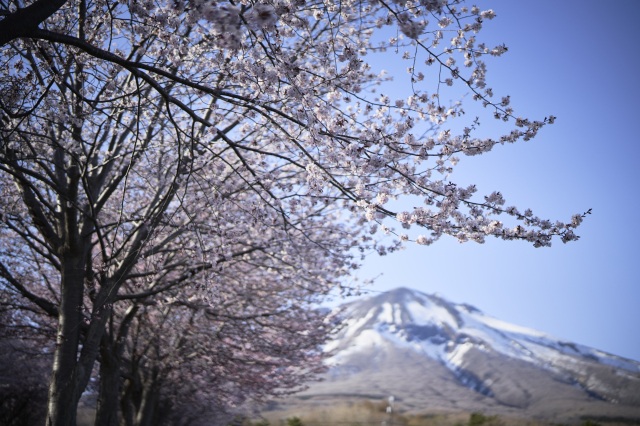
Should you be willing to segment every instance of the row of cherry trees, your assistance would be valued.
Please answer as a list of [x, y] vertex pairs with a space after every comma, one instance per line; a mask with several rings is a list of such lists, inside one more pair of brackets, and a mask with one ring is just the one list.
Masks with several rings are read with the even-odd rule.
[[[33, 334], [48, 335], [53, 358], [47, 408], [47, 425], [75, 425], [78, 402], [93, 378], [98, 378], [96, 424], [158, 424], [178, 416], [202, 413], [295, 390], [322, 369], [320, 348], [334, 325], [332, 318], [314, 307], [333, 291], [341, 287], [364, 253], [375, 250], [383, 254], [408, 241], [428, 245], [443, 235], [480, 242], [489, 236], [549, 247], [554, 237], [570, 242], [584, 215], [576, 215], [566, 223], [547, 220], [507, 205], [499, 192], [477, 197], [475, 187], [460, 187], [446, 177], [461, 156], [483, 154], [499, 144], [531, 139], [553, 117], [538, 121], [517, 117], [506, 96], [496, 101], [487, 85], [484, 55], [501, 56], [505, 46], [487, 47], [475, 38], [493, 12], [451, 1], [210, 1], [0, 0], [0, 60], [5, 71], [0, 82], [0, 192], [0, 291], [14, 328], [28, 325]], [[494, 139], [475, 137], [476, 124], [455, 133], [448, 123], [463, 113], [462, 106], [441, 103], [441, 90], [454, 85], [465, 87], [496, 118], [514, 125], [509, 133]], [[385, 50], [404, 51], [413, 83], [410, 97], [392, 99], [374, 91], [384, 78], [366, 59]], [[410, 211], [394, 212], [391, 206], [401, 196], [416, 196], [424, 203]], [[398, 237], [385, 247], [376, 241], [376, 231]]]

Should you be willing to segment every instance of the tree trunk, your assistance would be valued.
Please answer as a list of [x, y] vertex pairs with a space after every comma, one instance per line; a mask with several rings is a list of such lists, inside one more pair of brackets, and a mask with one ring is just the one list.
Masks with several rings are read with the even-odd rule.
[[154, 426], [157, 422], [158, 406], [160, 401], [159, 396], [158, 370], [154, 366], [151, 375], [144, 385], [142, 392], [142, 399], [136, 415], [135, 424], [137, 426]]
[[78, 389], [77, 371], [77, 360], [82, 319], [81, 314], [84, 279], [84, 261], [81, 256], [64, 260], [61, 276], [61, 293], [58, 320], [58, 328], [52, 373], [50, 380], [48, 399], [47, 426], [75, 426], [76, 422], [77, 406], [83, 389]]
[[105, 335], [102, 340], [101, 348], [100, 369], [100, 381], [95, 422], [95, 426], [118, 426], [118, 418], [120, 391], [120, 360], [115, 344], [114, 346]]
[[142, 403], [144, 386], [144, 380], [141, 374], [135, 357], [131, 357], [128, 377], [124, 382], [122, 395], [120, 401], [124, 425], [127, 426], [136, 426], [137, 414]]
[[61, 152], [56, 154], [55, 158], [59, 184], [63, 189], [58, 200], [57, 231], [57, 254], [60, 260], [60, 304], [58, 310], [58, 326], [52, 371], [50, 380], [47, 410], [46, 426], [75, 426], [78, 403], [91, 371], [86, 369], [87, 364], [78, 363], [78, 357], [81, 343], [83, 298], [87, 266], [86, 260], [91, 246], [89, 238], [81, 238], [77, 211], [79, 168], [75, 165], [65, 168]]
[[[123, 385], [121, 370], [123, 353], [127, 334], [138, 309], [138, 305], [132, 305], [127, 310], [116, 332], [113, 323], [102, 336], [100, 346], [100, 384], [95, 426], [116, 426], [120, 424], [119, 413], [119, 408], [130, 392], [130, 385]], [[133, 420], [128, 421], [129, 416], [123, 405], [123, 422], [128, 425], [133, 423]]]

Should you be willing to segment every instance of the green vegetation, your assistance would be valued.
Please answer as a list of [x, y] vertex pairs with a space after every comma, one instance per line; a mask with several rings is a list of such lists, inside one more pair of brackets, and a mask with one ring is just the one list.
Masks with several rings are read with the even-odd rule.
[[468, 426], [500, 426], [504, 423], [496, 416], [487, 416], [481, 413], [475, 412], [471, 414], [468, 422]]

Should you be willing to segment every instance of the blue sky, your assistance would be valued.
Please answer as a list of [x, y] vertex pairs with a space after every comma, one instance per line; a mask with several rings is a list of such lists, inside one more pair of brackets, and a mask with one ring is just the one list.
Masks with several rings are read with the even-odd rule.
[[[578, 230], [582, 240], [564, 245], [557, 241], [552, 248], [535, 249], [525, 243], [491, 240], [482, 245], [471, 243], [461, 244], [448, 237], [429, 247], [410, 245], [402, 252], [382, 257], [370, 255], [359, 274], [360, 279], [379, 276], [370, 290], [383, 291], [400, 286], [411, 287], [429, 293], [438, 293], [451, 301], [469, 303], [492, 316], [625, 357], [640, 360], [640, 281], [638, 275], [640, 253], [636, 222], [640, 204], [640, 134], [639, 123], [640, 81], [638, 74], [640, 39], [636, 21], [640, 13], [640, 2], [631, 0], [606, 2], [581, 0], [533, 1], [496, 0], [475, 2], [482, 9], [493, 8], [497, 19], [487, 22], [481, 38], [496, 44], [505, 43], [509, 48], [508, 53], [489, 64], [488, 82], [498, 96], [511, 95], [512, 105], [519, 115], [538, 119], [555, 114], [558, 122], [545, 128], [533, 141], [500, 147], [486, 155], [463, 159], [451, 177], [453, 181], [478, 185], [479, 193], [502, 192], [510, 205], [532, 209], [541, 217], [568, 220], [572, 215], [593, 208], [593, 213]], [[482, 131], [498, 135], [491, 118], [482, 119]], [[398, 56], [398, 65], [406, 68]]]

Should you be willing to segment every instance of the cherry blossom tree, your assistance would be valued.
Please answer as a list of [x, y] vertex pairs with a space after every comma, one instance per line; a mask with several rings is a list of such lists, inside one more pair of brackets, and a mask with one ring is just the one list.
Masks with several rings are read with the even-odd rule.
[[[269, 203], [281, 201], [278, 188], [271, 189], [269, 202], [237, 171], [241, 163], [223, 153], [204, 162], [190, 160], [191, 171], [185, 172], [180, 161], [171, 163], [171, 159], [180, 157], [153, 124], [148, 124], [144, 138], [160, 145], [142, 143], [144, 156], [135, 151], [122, 154], [131, 142], [125, 138], [123, 146], [113, 145], [114, 151], [97, 148], [94, 158], [80, 163], [83, 170], [98, 165], [94, 175], [84, 177], [68, 192], [48, 192], [24, 175], [24, 163], [15, 164], [11, 174], [7, 174], [22, 192], [12, 193], [14, 210], [6, 214], [2, 273], [7, 284], [46, 314], [59, 317], [58, 343], [49, 400], [61, 404], [60, 413], [72, 413], [91, 376], [94, 361], [100, 356], [101, 396], [98, 419], [118, 411], [101, 408], [104, 401], [113, 402], [113, 388], [118, 386], [121, 362], [117, 362], [135, 312], [140, 304], [171, 304], [175, 298], [212, 306], [227, 317], [276, 316], [319, 331], [324, 329], [309, 320], [307, 310], [339, 284], [338, 279], [354, 267], [349, 250], [356, 246], [357, 224], [346, 227], [331, 206], [319, 198], [303, 199], [295, 212], [272, 209]], [[74, 272], [83, 274], [67, 280], [57, 254], [72, 244], [54, 234], [49, 240], [32, 235], [41, 223], [53, 223], [67, 238], [85, 236], [87, 240], [73, 243], [82, 251]], [[281, 369], [287, 369], [286, 359], [308, 360], [305, 354], [322, 342], [321, 336], [307, 331], [304, 340], [307, 346], [289, 346], [280, 356]], [[54, 174], [57, 166], [44, 161], [35, 163], [28, 176], [41, 181]], [[232, 305], [242, 313], [232, 313], [224, 288], [230, 284], [245, 303]], [[73, 222], [55, 209], [47, 211], [47, 207], [61, 202], [72, 201]], [[297, 185], [298, 174], [284, 171], [278, 181], [282, 185]], [[73, 385], [70, 400], [59, 401], [67, 388], [55, 386], [56, 372], [61, 376], [60, 382]], [[74, 301], [65, 299], [65, 286], [75, 286], [79, 280], [82, 284]], [[70, 335], [75, 338], [76, 350], [62, 355], [59, 348], [68, 345]], [[265, 393], [255, 380], [256, 386], [241, 389], [247, 395]], [[159, 325], [149, 320], [144, 322], [150, 335], [158, 332]], [[294, 383], [309, 376], [301, 370], [300, 374], [290, 374]], [[114, 318], [114, 306], [127, 308], [120, 318]], [[155, 371], [168, 369], [153, 357]], [[39, 147], [30, 139], [29, 144], [37, 149], [48, 146], [46, 138]], [[36, 211], [43, 218], [36, 220], [27, 208]], [[63, 156], [74, 156], [67, 148], [61, 148]], [[284, 388], [291, 386], [286, 381], [276, 380]], [[48, 158], [47, 151], [38, 153], [40, 158]], [[262, 387], [275, 388], [273, 380]], [[29, 198], [36, 193], [39, 201]]]
[[[206, 232], [209, 238], [223, 236], [228, 246], [215, 264], [197, 264], [198, 273], [163, 274], [149, 273], [160, 258], [148, 259], [150, 266], [130, 275], [114, 305], [100, 348], [100, 384], [98, 400], [97, 424], [116, 424], [119, 402], [126, 424], [160, 424], [156, 416], [162, 411], [155, 408], [171, 406], [184, 417], [197, 415], [207, 407], [217, 409], [217, 414], [248, 399], [255, 401], [294, 390], [322, 368], [319, 349], [333, 327], [324, 314], [313, 308], [322, 296], [340, 286], [338, 279], [354, 267], [349, 255], [335, 255], [348, 250], [343, 241], [347, 232], [322, 203], [317, 211], [312, 205], [301, 209], [302, 217], [292, 213], [288, 215], [289, 224], [280, 224], [273, 229], [265, 228], [264, 216], [257, 217], [253, 208], [248, 212], [237, 206], [251, 204], [247, 198], [252, 192], [232, 185], [233, 176], [224, 176], [224, 183], [231, 192], [223, 197], [230, 208], [219, 206], [214, 210], [217, 224], [215, 230], [210, 226], [214, 222], [210, 216], [198, 231], [202, 235]], [[178, 255], [186, 249], [164, 249], [175, 263]], [[236, 242], [226, 234], [242, 229]], [[172, 231], [173, 244], [178, 244], [180, 237]], [[194, 236], [185, 234], [187, 246]]]
[[[479, 197], [475, 186], [461, 187], [448, 178], [460, 157], [487, 153], [497, 145], [530, 139], [554, 117], [533, 120], [516, 116], [508, 96], [495, 98], [487, 83], [485, 56], [501, 56], [506, 46], [487, 46], [478, 39], [482, 26], [496, 15], [454, 0], [301, 2], [296, 0], [250, 1], [4, 1], [0, 1], [0, 59], [5, 71], [0, 82], [1, 142], [0, 151], [0, 287], [23, 298], [34, 312], [55, 319], [57, 329], [46, 424], [74, 425], [77, 404], [99, 356], [134, 354], [134, 346], [113, 346], [120, 330], [127, 339], [134, 326], [154, 327], [161, 320], [186, 324], [202, 316], [218, 314], [236, 318], [291, 310], [303, 320], [307, 308], [331, 291], [355, 265], [353, 255], [373, 245], [381, 255], [403, 243], [431, 244], [445, 234], [463, 241], [483, 242], [486, 237], [528, 241], [537, 246], [550, 246], [555, 236], [565, 243], [577, 239], [574, 231], [585, 215], [575, 215], [566, 222], [548, 220], [507, 204], [499, 191]], [[464, 112], [462, 104], [444, 104], [443, 93], [451, 86], [465, 87], [490, 115], [512, 126], [505, 135], [487, 138], [477, 136], [478, 120], [466, 126], [453, 125]], [[409, 95], [395, 99], [375, 92], [385, 78], [367, 59], [397, 51], [408, 64], [412, 82]], [[257, 283], [239, 295], [241, 311], [225, 312], [221, 289], [246, 283]], [[394, 202], [407, 195], [423, 203], [410, 211], [393, 211]], [[243, 349], [245, 341], [234, 333], [216, 344]], [[398, 236], [388, 247], [370, 241], [376, 232]], [[180, 314], [186, 306], [189, 296], [198, 299], [197, 309]], [[146, 346], [166, 336], [145, 335]], [[177, 339], [167, 347], [184, 350]], [[257, 394], [275, 389], [268, 383]], [[229, 281], [225, 267], [237, 274]]]
[[[317, 342], [322, 341], [333, 325], [322, 312], [298, 307], [266, 306], [252, 307], [243, 294], [233, 294], [235, 287], [225, 294], [226, 303], [218, 303], [219, 309], [213, 309], [207, 304], [176, 300], [160, 309], [155, 306], [144, 306], [142, 315], [136, 315], [123, 356], [124, 383], [121, 402], [125, 424], [148, 425], [192, 423], [211, 424], [213, 419], [224, 419], [230, 408], [239, 407], [249, 400], [253, 403], [264, 401], [268, 397], [287, 394], [300, 389], [301, 383], [323, 370], [322, 358]], [[252, 291], [252, 294], [266, 296], [269, 289]], [[238, 304], [249, 309], [239, 311]], [[278, 299], [269, 295], [268, 300]], [[162, 413], [169, 406], [169, 412]]]

